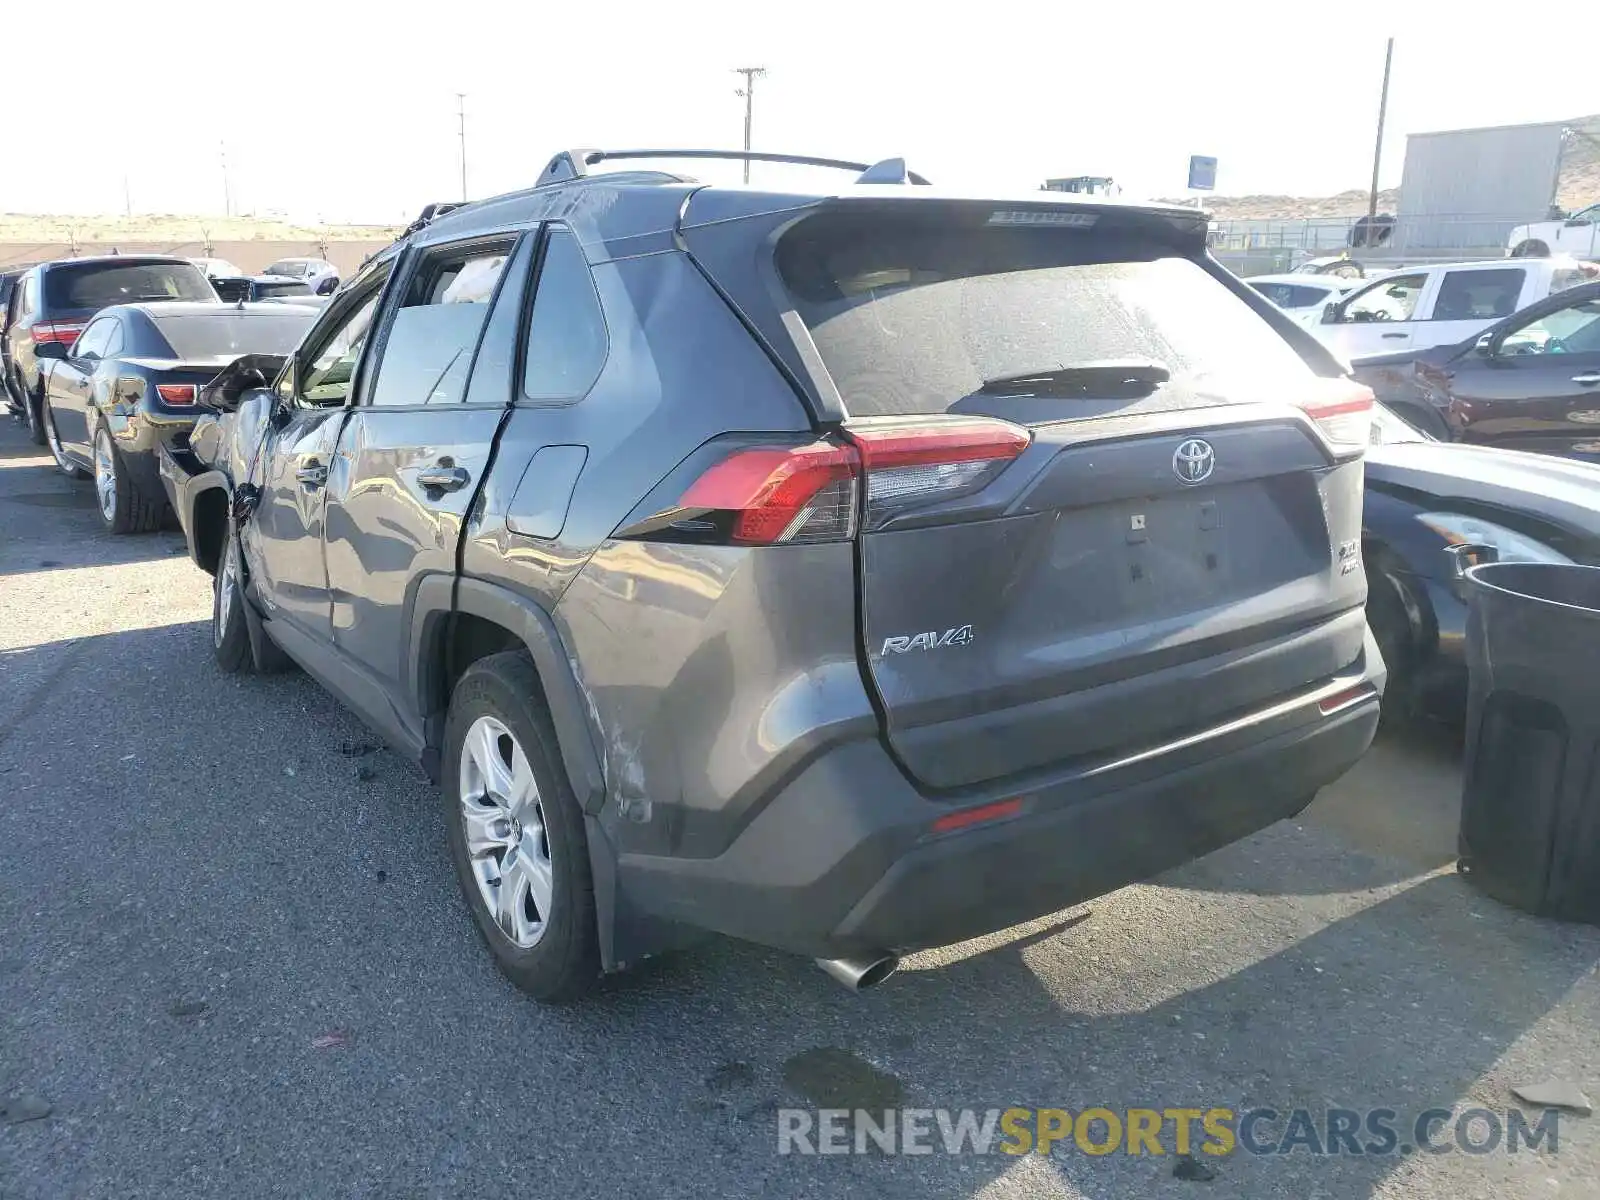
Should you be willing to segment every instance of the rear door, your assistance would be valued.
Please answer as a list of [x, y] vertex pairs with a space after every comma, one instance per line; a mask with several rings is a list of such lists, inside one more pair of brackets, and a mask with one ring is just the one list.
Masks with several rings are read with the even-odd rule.
[[1440, 271], [1438, 285], [1431, 298], [1425, 320], [1418, 323], [1412, 345], [1418, 349], [1457, 344], [1517, 311], [1528, 283], [1529, 268], [1521, 264], [1502, 267], [1449, 268]]
[[377, 356], [358, 402], [340, 435], [328, 479], [324, 537], [334, 641], [370, 690], [367, 707], [388, 706], [388, 722], [410, 723], [414, 717], [406, 667], [409, 602], [422, 578], [435, 574], [455, 575], [460, 530], [487, 466], [497, 430], [511, 399], [508, 386], [470, 395], [468, 385], [480, 338], [515, 243], [510, 236], [425, 248], [414, 259], [377, 348]]
[[825, 213], [802, 222], [779, 243], [778, 264], [804, 334], [848, 414], [841, 429], [862, 455], [867, 485], [858, 544], [862, 655], [897, 755], [925, 785], [952, 789], [1064, 761], [1101, 759], [1151, 746], [1272, 702], [1355, 663], [1362, 648], [1364, 583], [1355, 554], [1367, 404], [1344, 382], [1317, 378], [1297, 353], [1202, 260], [1203, 249], [1176, 240], [1159, 220], [1102, 233], [1086, 225], [996, 222], [988, 211], [903, 220], [892, 209], [880, 214]]

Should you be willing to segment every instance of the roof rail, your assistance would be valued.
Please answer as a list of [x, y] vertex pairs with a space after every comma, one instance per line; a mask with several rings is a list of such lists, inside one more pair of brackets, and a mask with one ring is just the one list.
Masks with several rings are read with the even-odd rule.
[[695, 149], [635, 149], [614, 151], [574, 149], [558, 152], [549, 162], [539, 178], [539, 186], [587, 177], [587, 167], [609, 160], [659, 158], [768, 162], [831, 168], [860, 172], [858, 183], [907, 183], [926, 186], [930, 182], [924, 177], [907, 169], [904, 159], [894, 158], [871, 164], [830, 158], [762, 152]]
[[418, 217], [405, 228], [399, 236], [400, 239], [406, 238], [424, 228], [439, 218], [467, 203], [466, 201], [457, 201], [453, 202], [437, 202], [426, 205]]

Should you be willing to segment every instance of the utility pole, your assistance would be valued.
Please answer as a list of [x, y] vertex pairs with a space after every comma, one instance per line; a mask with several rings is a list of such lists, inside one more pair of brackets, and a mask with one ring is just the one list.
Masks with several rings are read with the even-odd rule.
[[1372, 228], [1378, 207], [1379, 175], [1394, 43], [1394, 38], [1390, 37], [1387, 42], [1382, 88], [1377, 123], [1377, 130], [1368, 211], [1368, 237], [1374, 236]]
[[[745, 76], [745, 87], [736, 90], [735, 94], [745, 99], [744, 139], [744, 152], [749, 153], [752, 147], [753, 96], [755, 79], [766, 77], [768, 71], [763, 67], [735, 68], [735, 72]], [[743, 182], [748, 185], [750, 177], [750, 161], [746, 159], [743, 166]]]
[[457, 93], [458, 105], [458, 123], [460, 152], [461, 198], [464, 203], [467, 199], [467, 161], [465, 136], [464, 103], [465, 93]]

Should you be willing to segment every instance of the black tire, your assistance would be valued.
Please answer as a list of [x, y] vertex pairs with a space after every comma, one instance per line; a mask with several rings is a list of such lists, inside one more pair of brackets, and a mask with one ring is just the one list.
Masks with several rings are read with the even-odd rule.
[[[601, 971], [595, 906], [583, 817], [560, 761], [558, 746], [533, 664], [524, 652], [506, 652], [480, 659], [467, 670], [452, 693], [444, 737], [441, 790], [445, 804], [450, 855], [461, 890], [481, 934], [501, 971], [517, 986], [540, 1001], [559, 1002], [579, 998], [597, 983]], [[462, 796], [463, 764], [467, 734], [482, 717], [502, 724], [523, 754], [537, 788], [537, 806], [547, 848], [552, 883], [550, 904], [537, 942], [523, 947], [503, 930], [490, 909], [468, 851]]]
[[1369, 592], [1366, 608], [1367, 619], [1384, 659], [1388, 674], [1382, 705], [1382, 721], [1391, 725], [1405, 725], [1415, 718], [1413, 695], [1416, 649], [1410, 619], [1407, 613], [1402, 585], [1380, 569], [1368, 567]]
[[80, 466], [67, 457], [56, 429], [54, 414], [47, 402], [43, 410], [43, 424], [45, 428], [47, 442], [58, 469], [70, 479], [83, 480], [91, 478], [91, 473]]
[[253, 665], [249, 638], [244, 610], [242, 559], [237, 538], [230, 530], [213, 581], [212, 643], [215, 661], [224, 672], [232, 674], [248, 671]]
[[[164, 498], [152, 499], [145, 495], [133, 478], [104, 425], [100, 425], [95, 432], [93, 441], [96, 464], [97, 509], [107, 530], [116, 534], [155, 531], [161, 527], [166, 505]], [[99, 474], [103, 463], [108, 464], [113, 484], [113, 490], [109, 503], [101, 487]]]
[[31, 441], [36, 445], [42, 446], [48, 444], [42, 418], [42, 411], [44, 402], [42, 386], [27, 397], [23, 407], [23, 415]]
[[1529, 239], [1518, 244], [1511, 252], [1511, 256], [1520, 258], [1535, 257], [1548, 257], [1550, 253], [1548, 245], [1543, 241], [1536, 239]]

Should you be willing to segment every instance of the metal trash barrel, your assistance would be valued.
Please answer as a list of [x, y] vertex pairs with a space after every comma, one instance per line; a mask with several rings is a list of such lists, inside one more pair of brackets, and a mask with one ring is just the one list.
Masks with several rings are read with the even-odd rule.
[[1489, 895], [1529, 913], [1600, 924], [1600, 568], [1544, 563], [1487, 563], [1466, 571], [1469, 602], [1466, 655], [1470, 674], [1466, 760], [1459, 839], [1461, 872]]

